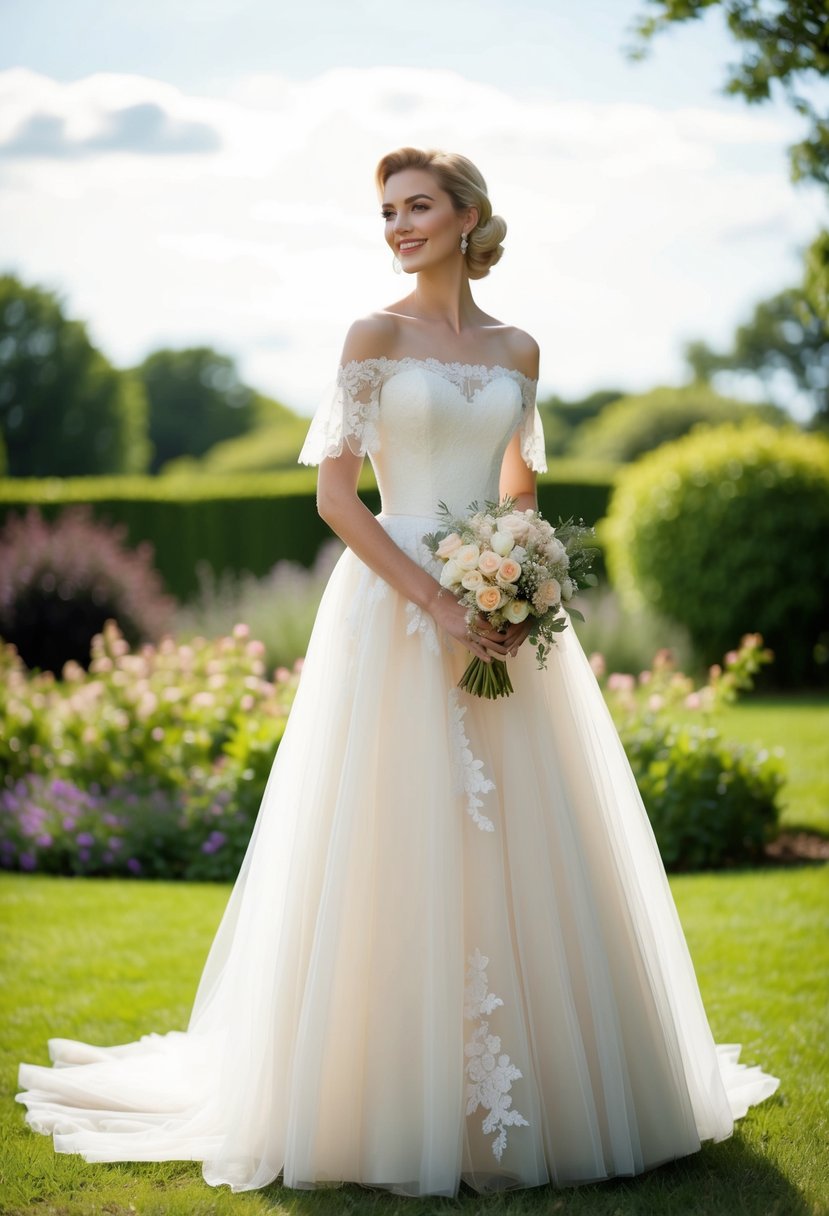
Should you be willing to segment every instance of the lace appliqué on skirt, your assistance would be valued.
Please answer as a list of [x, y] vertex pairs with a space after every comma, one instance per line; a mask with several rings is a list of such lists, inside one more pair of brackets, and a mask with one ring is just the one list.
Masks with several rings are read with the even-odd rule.
[[441, 651], [436, 628], [430, 615], [422, 610], [418, 605], [411, 601], [407, 601], [406, 612], [408, 620], [406, 631], [407, 635], [420, 634], [424, 643], [432, 654], [439, 655]]
[[448, 693], [449, 723], [452, 736], [451, 741], [455, 763], [456, 787], [466, 794], [467, 810], [474, 822], [482, 831], [494, 831], [494, 822], [479, 811], [483, 804], [479, 794], [492, 791], [495, 787], [494, 782], [482, 774], [483, 762], [473, 756], [463, 722], [468, 707], [459, 705], [457, 688], [453, 687]]
[[484, 1134], [497, 1132], [491, 1147], [496, 1159], [500, 1160], [507, 1143], [507, 1126], [529, 1126], [528, 1120], [513, 1107], [510, 1092], [513, 1081], [523, 1077], [522, 1073], [501, 1050], [501, 1037], [489, 1033], [489, 1023], [486, 1016], [505, 1002], [488, 989], [487, 965], [490, 959], [477, 948], [469, 955], [464, 996], [464, 1018], [476, 1024], [471, 1036], [464, 1048], [466, 1058], [465, 1073], [468, 1079], [466, 1086], [466, 1116], [471, 1115], [481, 1108], [489, 1112], [481, 1123]]
[[346, 619], [346, 624], [352, 635], [356, 632], [358, 617], [387, 595], [390, 586], [380, 576], [375, 574], [370, 567], [366, 567], [361, 576], [357, 594]]

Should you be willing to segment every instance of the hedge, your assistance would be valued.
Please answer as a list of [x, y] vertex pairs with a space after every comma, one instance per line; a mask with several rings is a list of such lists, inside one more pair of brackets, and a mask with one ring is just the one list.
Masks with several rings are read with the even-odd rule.
[[[126, 524], [125, 543], [134, 548], [144, 540], [153, 544], [155, 564], [168, 591], [184, 602], [197, 592], [196, 563], [205, 559], [217, 573], [227, 569], [262, 576], [280, 559], [290, 559], [310, 567], [322, 543], [332, 535], [315, 506], [316, 472], [312, 467], [268, 474], [180, 477], [0, 478], [0, 527], [11, 512], [23, 513], [29, 504], [37, 504], [47, 520], [56, 517], [69, 503], [89, 503], [96, 520]], [[606, 512], [616, 467], [568, 460], [554, 463], [538, 480], [539, 508], [552, 520], [573, 514], [595, 524]], [[358, 486], [359, 495], [373, 513], [380, 512], [379, 494], [370, 464], [365, 463]]]

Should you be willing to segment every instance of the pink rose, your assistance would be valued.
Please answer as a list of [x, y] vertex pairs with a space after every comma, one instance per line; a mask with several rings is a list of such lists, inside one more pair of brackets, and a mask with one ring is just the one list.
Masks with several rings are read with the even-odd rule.
[[498, 569], [498, 576], [506, 582], [515, 582], [519, 577], [521, 573], [521, 567], [518, 562], [509, 557], [507, 557], [502, 560]]
[[491, 550], [485, 550], [479, 557], [476, 564], [478, 568], [485, 577], [492, 577], [497, 573], [502, 563], [502, 558], [496, 553]]

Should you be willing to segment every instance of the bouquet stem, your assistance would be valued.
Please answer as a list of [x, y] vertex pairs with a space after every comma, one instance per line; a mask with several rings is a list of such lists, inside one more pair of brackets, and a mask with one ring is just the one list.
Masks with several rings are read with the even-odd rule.
[[506, 661], [494, 658], [488, 663], [476, 655], [469, 663], [460, 680], [458, 686], [472, 694], [492, 699], [513, 693], [513, 687], [509, 677]]

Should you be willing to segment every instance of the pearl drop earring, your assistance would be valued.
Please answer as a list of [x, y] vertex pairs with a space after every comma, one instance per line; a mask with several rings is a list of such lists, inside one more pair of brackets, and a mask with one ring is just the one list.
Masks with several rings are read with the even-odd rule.
[[398, 274], [402, 273], [402, 263], [395, 253], [393, 257], [393, 263], [392, 263], [394, 271]]
[[467, 250], [469, 242], [465, 233], [462, 233], [461, 237], [460, 246], [461, 253], [465, 254]]

